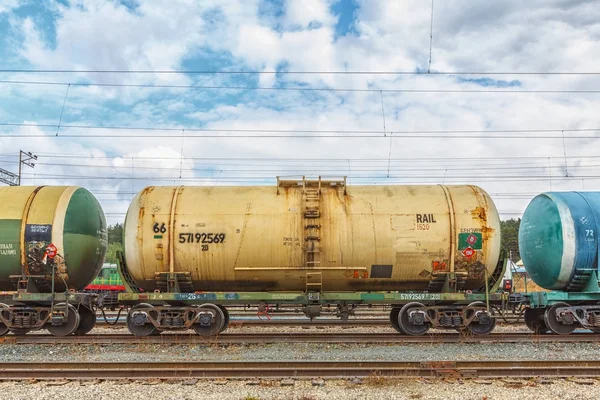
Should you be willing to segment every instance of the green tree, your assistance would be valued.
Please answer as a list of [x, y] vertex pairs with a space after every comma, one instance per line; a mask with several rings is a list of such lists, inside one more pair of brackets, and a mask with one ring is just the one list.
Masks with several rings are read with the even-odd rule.
[[520, 257], [518, 241], [518, 234], [521, 221], [521, 218], [515, 219], [512, 218], [501, 222], [501, 232], [502, 240], [501, 247], [506, 253], [511, 255], [511, 259], [516, 262], [516, 261], [520, 260]]
[[119, 223], [114, 224], [116, 225], [110, 225], [108, 228], [108, 242], [109, 244], [114, 243], [122, 243], [123, 233], [123, 224]]
[[123, 252], [123, 247], [121, 242], [115, 242], [109, 244], [107, 250], [105, 258], [105, 262], [108, 263], [112, 264], [116, 264], [117, 262], [116, 252], [119, 251]]
[[122, 241], [123, 235], [123, 224], [119, 223], [108, 227], [108, 246], [105, 258], [105, 263], [117, 264], [116, 251], [123, 251]]

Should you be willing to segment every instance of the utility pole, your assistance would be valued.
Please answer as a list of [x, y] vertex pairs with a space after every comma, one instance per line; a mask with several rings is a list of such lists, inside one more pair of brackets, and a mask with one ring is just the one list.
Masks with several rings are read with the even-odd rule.
[[25, 152], [21, 150], [20, 149], [19, 160], [18, 182], [19, 187], [21, 183], [22, 169], [22, 165], [25, 165], [34, 168], [35, 165], [34, 161], [37, 160], [37, 155], [35, 155], [30, 152]]
[[33, 168], [35, 165], [34, 161], [37, 160], [37, 155], [35, 155], [30, 152], [25, 152], [20, 150], [19, 158], [19, 162], [18, 175], [4, 169], [0, 168], [0, 182], [6, 183], [10, 186], [20, 186], [21, 182], [22, 164]]

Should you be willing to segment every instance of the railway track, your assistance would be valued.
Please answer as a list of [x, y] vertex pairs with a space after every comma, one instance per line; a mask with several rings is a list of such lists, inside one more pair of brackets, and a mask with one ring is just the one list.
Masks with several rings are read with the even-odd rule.
[[[391, 326], [389, 319], [360, 319], [343, 321], [339, 319], [321, 319], [311, 320], [306, 318], [302, 319], [281, 318], [277, 319], [266, 320], [256, 319], [231, 319], [228, 326], [313, 326]], [[125, 326], [125, 319], [120, 319], [115, 325], [113, 320], [109, 320], [108, 324], [104, 319], [99, 319], [96, 323], [97, 326], [108, 326], [112, 325]]]
[[157, 336], [139, 337], [128, 334], [97, 334], [93, 335], [58, 337], [47, 334], [30, 334], [22, 336], [8, 335], [0, 338], [0, 343], [9, 344], [153, 344], [204, 344], [209, 345], [244, 344], [301, 343], [356, 344], [374, 344], [435, 343], [498, 343], [585, 342], [600, 342], [600, 334], [594, 334], [582, 332], [564, 336], [554, 335], [538, 335], [531, 333], [494, 333], [483, 336], [468, 336], [455, 333], [437, 333], [421, 336], [408, 336], [395, 333], [262, 333], [225, 333], [216, 337], [208, 338], [202, 337], [190, 332], [186, 334], [179, 334], [165, 333]]
[[359, 377], [428, 378], [495, 378], [516, 377], [520, 378], [541, 377], [600, 377], [600, 361], [449, 361], [427, 362], [371, 361], [248, 361], [202, 362], [101, 362], [3, 363], [0, 367], [0, 380], [37, 379], [62, 379], [75, 380], [98, 379], [185, 379], [196, 378], [200, 379], [229, 378], [342, 378]]
[[[312, 320], [305, 318], [279, 318], [267, 320], [265, 319], [238, 319], [232, 318], [229, 323], [230, 326], [246, 326], [250, 325], [255, 326], [391, 326], [389, 318], [373, 319], [353, 319], [344, 321], [339, 319], [318, 319]], [[120, 319], [115, 323], [114, 319], [110, 319], [107, 323], [103, 318], [96, 321], [96, 326], [108, 326], [112, 325], [125, 326], [125, 319]], [[522, 323], [522, 320], [512, 319], [507, 323], [512, 324]], [[504, 319], [498, 319], [499, 324], [505, 323]]]

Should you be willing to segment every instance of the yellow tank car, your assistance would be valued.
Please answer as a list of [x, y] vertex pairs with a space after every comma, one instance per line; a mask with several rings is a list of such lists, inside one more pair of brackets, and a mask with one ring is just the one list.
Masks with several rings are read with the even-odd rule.
[[[489, 195], [479, 187], [468, 185], [446, 186], [440, 185], [346, 186], [345, 180], [278, 180], [277, 186], [249, 186], [147, 187], [134, 198], [128, 210], [125, 224], [124, 243], [127, 271], [135, 283], [145, 291], [165, 291], [169, 274], [183, 274], [180, 291], [380, 291], [392, 290], [435, 292], [478, 289], [484, 286], [485, 277], [494, 274], [500, 251], [500, 224], [498, 212]], [[453, 277], [449, 287], [446, 277], [450, 272]]]

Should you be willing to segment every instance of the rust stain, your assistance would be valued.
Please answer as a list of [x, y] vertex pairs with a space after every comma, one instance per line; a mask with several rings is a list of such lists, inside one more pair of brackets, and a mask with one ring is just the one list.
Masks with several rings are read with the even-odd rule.
[[138, 217], [136, 231], [136, 239], [138, 243], [140, 250], [143, 248], [143, 226], [144, 228], [143, 218], [145, 215], [145, 208], [140, 206], [138, 212]]
[[242, 225], [240, 240], [233, 266], [236, 269], [239, 258], [242, 247], [244, 243], [244, 239], [246, 234], [247, 227], [251, 213], [252, 205], [249, 201], [246, 205], [246, 210], [244, 216], [243, 227]]
[[153, 190], [154, 192], [155, 186], [148, 186], [144, 188], [141, 193], [141, 196], [144, 196], [150, 194]]
[[494, 234], [495, 230], [494, 229], [487, 226], [483, 226], [481, 227], [482, 237], [483, 241], [486, 242], [492, 238]]
[[483, 223], [487, 223], [487, 213], [486, 208], [479, 206], [474, 208], [471, 212], [473, 218], [478, 219]]
[[492, 237], [494, 230], [493, 228], [488, 227], [487, 211], [488, 211], [490, 207], [487, 196], [476, 186], [471, 185], [469, 186], [475, 195], [479, 202], [479, 206], [472, 210], [471, 214], [474, 219], [478, 219], [480, 223], [483, 241], [486, 242]]
[[39, 186], [32, 192], [28, 198], [24, 208], [24, 212], [22, 216], [21, 224], [20, 241], [20, 246], [21, 252], [20, 256], [21, 260], [21, 266], [22, 270], [25, 275], [29, 275], [29, 267], [27, 261], [26, 253], [25, 248], [25, 231], [27, 223], [29, 218], [29, 214], [31, 206], [35, 198], [40, 190], [46, 186]]

